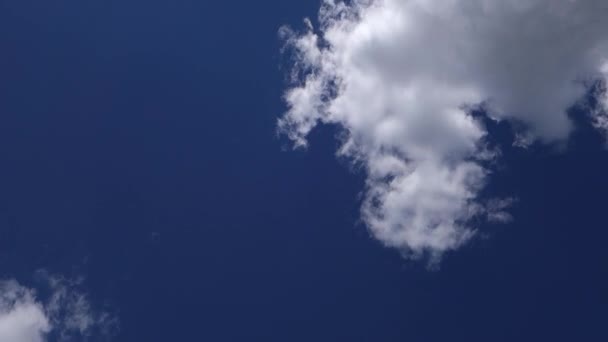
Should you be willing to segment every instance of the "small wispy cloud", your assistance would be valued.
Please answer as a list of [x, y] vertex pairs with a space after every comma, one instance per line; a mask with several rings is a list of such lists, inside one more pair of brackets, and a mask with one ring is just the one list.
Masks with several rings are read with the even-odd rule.
[[94, 309], [85, 293], [80, 289], [82, 281], [49, 274], [41, 271], [38, 275], [41, 288], [40, 290], [23, 286], [13, 279], [0, 281], [0, 341], [15, 342], [45, 342], [50, 340], [59, 342], [80, 341], [88, 341], [93, 338], [96, 342], [109, 340], [116, 331], [118, 324], [117, 319], [107, 312]]

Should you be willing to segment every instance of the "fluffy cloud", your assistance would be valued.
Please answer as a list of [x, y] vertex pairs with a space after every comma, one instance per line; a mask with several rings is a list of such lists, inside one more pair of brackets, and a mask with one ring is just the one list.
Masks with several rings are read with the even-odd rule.
[[46, 342], [51, 336], [53, 341], [85, 341], [95, 333], [99, 337], [109, 336], [116, 325], [116, 320], [104, 312], [97, 312], [92, 309], [86, 295], [78, 290], [79, 281], [70, 280], [60, 277], [49, 276], [46, 274], [42, 274], [45, 290], [48, 294], [46, 300], [39, 299], [35, 290], [23, 286], [14, 280], [0, 281], [0, 341], [13, 342]]
[[23, 287], [13, 280], [0, 283], [0, 341], [28, 342], [40, 342], [44, 341], [44, 336], [51, 330], [51, 325], [42, 305], [36, 301], [33, 291]]
[[[498, 156], [498, 152], [489, 150], [484, 143], [488, 134], [483, 125], [470, 114], [471, 107], [482, 106], [493, 119], [514, 121], [526, 129], [520, 136], [549, 143], [566, 139], [572, 127], [566, 111], [584, 95], [590, 80], [605, 79], [608, 75], [606, 60], [608, 56], [608, 2], [600, 0], [357, 0], [346, 2], [324, 0], [320, 12], [318, 30], [306, 19], [307, 30], [301, 34], [284, 27], [281, 32], [293, 54], [294, 67], [292, 73], [294, 84], [285, 94], [288, 110], [279, 122], [279, 128], [299, 146], [306, 146], [308, 133], [320, 123], [338, 124], [346, 134], [338, 153], [365, 167], [368, 176], [366, 196], [361, 215], [376, 238], [412, 257], [428, 254], [437, 257], [466, 243], [477, 231], [471, 219], [480, 218], [503, 221], [509, 217], [505, 211], [508, 201], [498, 199], [482, 200], [479, 195], [489, 175], [488, 161]], [[598, 111], [592, 116], [597, 127], [608, 128], [605, 111]], [[607, 104], [604, 93], [597, 94]]]

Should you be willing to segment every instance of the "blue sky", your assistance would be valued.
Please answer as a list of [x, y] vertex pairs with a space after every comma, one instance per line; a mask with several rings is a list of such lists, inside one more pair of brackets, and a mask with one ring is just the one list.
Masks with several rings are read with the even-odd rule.
[[[281, 53], [286, 37], [279, 38], [280, 27], [290, 26], [295, 40], [307, 35], [303, 17], [313, 18], [314, 34], [324, 34], [317, 21], [318, 1], [209, 2], [189, 0], [49, 1], [0, 1], [0, 280], [0, 330], [16, 342], [63, 341], [401, 341], [605, 341], [608, 300], [608, 235], [605, 221], [608, 163], [604, 132], [594, 127], [587, 108], [570, 108], [569, 136], [557, 139], [566, 129], [555, 117], [476, 113], [488, 149], [501, 155], [478, 160], [465, 142], [477, 138], [477, 125], [451, 140], [448, 148], [433, 138], [451, 127], [429, 123], [425, 138], [409, 140], [407, 146], [419, 147], [442, 161], [429, 164], [413, 150], [406, 150], [419, 169], [443, 170], [443, 152], [491, 170], [483, 187], [475, 189], [481, 214], [445, 229], [459, 233], [474, 230], [475, 236], [461, 240], [397, 238], [379, 234], [388, 219], [372, 221], [361, 212], [375, 185], [399, 174], [372, 175], [377, 154], [366, 154], [363, 163], [353, 163], [351, 154], [335, 157], [349, 131], [365, 136], [350, 119], [330, 120], [306, 133], [307, 149], [295, 149], [288, 132], [277, 133], [278, 120], [289, 116], [294, 104], [284, 100], [285, 93], [303, 84], [288, 80], [296, 57], [291, 50]], [[27, 309], [40, 334], [39, 340], [15, 336], [3, 317], [12, 317], [9, 307]], [[459, 87], [494, 89], [498, 105], [524, 113], [526, 108], [501, 96], [503, 89], [484, 77], [459, 78], [449, 79]], [[422, 222], [463, 221], [460, 208], [447, 206], [448, 213], [423, 206]], [[506, 210], [512, 220], [488, 221], [490, 198], [514, 199]], [[396, 205], [398, 213], [422, 207], [422, 199], [436, 202], [424, 192]], [[541, 111], [554, 108], [543, 103], [554, 94], [541, 92], [528, 101]], [[403, 217], [384, 212], [399, 233], [416, 224], [400, 226]], [[394, 60], [389, 49], [381, 66], [401, 62], [400, 48]], [[519, 50], [518, 59], [532, 58], [537, 50]], [[314, 63], [311, 67], [329, 78], [336, 76]], [[374, 54], [364, 55], [357, 66], [374, 62]], [[338, 76], [348, 79], [350, 65], [342, 65]], [[70, 326], [70, 318], [81, 323], [90, 318], [91, 325]], [[530, 143], [525, 147], [513, 146], [524, 137]], [[442, 184], [435, 178], [425, 178], [421, 183]], [[358, 142], [359, 152], [375, 150]], [[423, 46], [443, 51], [429, 40]], [[544, 84], [538, 77], [529, 91]], [[387, 144], [377, 151], [400, 147]], [[500, 84], [519, 85], [510, 79]]]

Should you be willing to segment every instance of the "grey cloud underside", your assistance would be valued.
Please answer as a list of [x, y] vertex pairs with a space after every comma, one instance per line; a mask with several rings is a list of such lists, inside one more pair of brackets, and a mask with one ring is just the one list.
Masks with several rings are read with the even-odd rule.
[[[305, 146], [308, 133], [319, 123], [337, 124], [348, 134], [338, 153], [350, 157], [365, 167], [368, 177], [362, 216], [376, 238], [414, 258], [426, 252], [437, 257], [462, 245], [475, 235], [476, 229], [470, 222], [473, 217], [501, 221], [508, 219], [506, 200], [480, 201], [479, 196], [490, 174], [485, 162], [499, 156], [497, 152], [488, 150], [484, 144], [488, 131], [465, 109], [483, 103], [492, 118], [523, 123], [526, 129], [519, 143], [534, 140], [550, 143], [566, 140], [572, 128], [566, 111], [585, 94], [590, 80], [605, 81], [608, 76], [608, 1], [542, 0], [399, 0], [338, 2], [325, 0], [320, 11], [320, 26], [317, 30], [306, 20], [307, 29], [301, 34], [284, 27], [281, 32], [294, 54], [293, 85], [285, 94], [288, 110], [279, 122], [279, 128], [299, 146]], [[605, 105], [589, 115], [598, 129], [608, 129], [606, 92], [598, 92], [596, 96]]]

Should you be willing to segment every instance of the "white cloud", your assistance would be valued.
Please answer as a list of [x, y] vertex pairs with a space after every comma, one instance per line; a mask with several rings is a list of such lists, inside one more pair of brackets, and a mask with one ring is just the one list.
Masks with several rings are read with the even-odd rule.
[[[325, 0], [320, 11], [320, 27], [316, 32], [308, 20], [306, 33], [298, 34], [285, 27], [281, 31], [294, 53], [293, 77], [297, 83], [284, 94], [289, 110], [279, 121], [279, 128], [299, 146], [305, 146], [308, 133], [319, 123], [338, 124], [347, 134], [339, 153], [348, 156], [365, 167], [367, 174], [367, 195], [362, 208], [362, 216], [373, 234], [386, 245], [396, 247], [411, 257], [427, 253], [436, 257], [449, 250], [457, 249], [477, 232], [470, 222], [475, 216], [503, 222], [510, 217], [504, 211], [505, 201], [482, 202], [478, 196], [490, 173], [483, 161], [496, 156], [483, 145], [487, 132], [481, 123], [468, 114], [467, 107], [482, 104], [495, 119], [516, 121], [527, 129], [520, 133], [518, 144], [538, 139], [545, 142], [556, 142], [567, 138], [572, 127], [565, 111], [585, 94], [584, 80], [608, 77], [602, 66], [608, 53], [608, 2], [600, 0], [356, 0], [347, 3]], [[606, 126], [605, 116], [597, 114], [594, 119], [598, 127]]]
[[40, 342], [45, 341], [46, 334], [50, 331], [51, 327], [49, 320], [42, 305], [36, 301], [33, 291], [23, 287], [13, 280], [10, 281], [0, 282], [0, 341], [13, 342]]
[[7, 342], [47, 342], [52, 335], [52, 340], [61, 342], [74, 340], [85, 341], [95, 333], [100, 337], [107, 337], [112, 331], [116, 325], [116, 320], [106, 313], [93, 310], [86, 295], [78, 290], [79, 282], [60, 277], [52, 276], [45, 273], [41, 273], [46, 289], [49, 293], [46, 300], [39, 298], [36, 291], [21, 285], [15, 280], [0, 281], [0, 341]]

